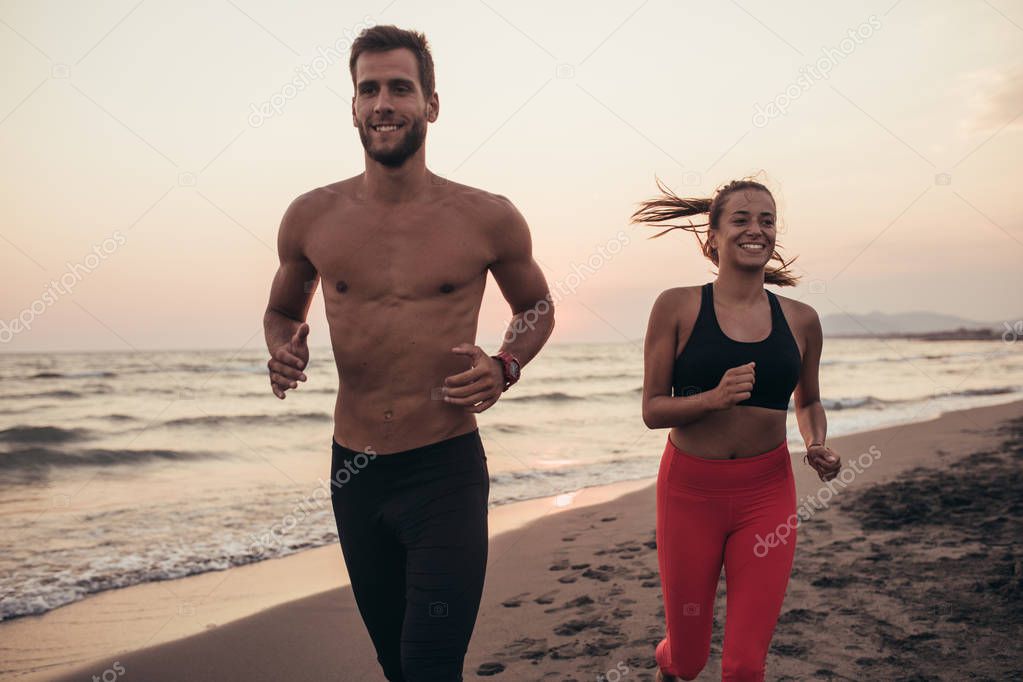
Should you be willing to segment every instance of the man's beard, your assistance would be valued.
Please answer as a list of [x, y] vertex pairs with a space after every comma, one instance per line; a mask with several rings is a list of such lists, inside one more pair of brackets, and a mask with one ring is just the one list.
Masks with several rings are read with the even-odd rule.
[[426, 124], [425, 119], [416, 118], [412, 123], [400, 142], [394, 147], [386, 151], [376, 151], [371, 148], [371, 132], [368, 124], [360, 125], [358, 128], [361, 141], [368, 155], [375, 161], [389, 167], [396, 168], [402, 166], [406, 160], [417, 152], [423, 144], [426, 134]]

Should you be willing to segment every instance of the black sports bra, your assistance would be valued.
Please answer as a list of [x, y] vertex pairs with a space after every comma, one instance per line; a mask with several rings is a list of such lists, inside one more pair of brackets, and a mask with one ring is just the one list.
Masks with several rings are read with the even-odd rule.
[[752, 361], [756, 363], [754, 384], [749, 398], [736, 404], [740, 406], [756, 406], [787, 411], [791, 395], [799, 381], [801, 366], [801, 354], [775, 295], [767, 290], [771, 311], [771, 332], [766, 339], [756, 342], [739, 342], [727, 337], [719, 326], [714, 309], [712, 282], [702, 286], [700, 309], [691, 334], [682, 352], [675, 360], [673, 376], [673, 396], [691, 395], [714, 389], [718, 386], [726, 370]]

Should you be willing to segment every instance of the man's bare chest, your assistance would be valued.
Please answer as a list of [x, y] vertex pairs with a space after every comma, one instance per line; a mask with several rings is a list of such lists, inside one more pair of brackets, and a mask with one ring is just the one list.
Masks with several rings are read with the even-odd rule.
[[320, 275], [324, 296], [370, 300], [419, 300], [460, 293], [479, 284], [484, 277], [493, 256], [483, 230], [459, 218], [446, 217], [442, 214], [427, 214], [409, 218], [394, 216], [337, 215], [333, 220], [320, 220], [312, 229], [306, 242], [306, 255]]

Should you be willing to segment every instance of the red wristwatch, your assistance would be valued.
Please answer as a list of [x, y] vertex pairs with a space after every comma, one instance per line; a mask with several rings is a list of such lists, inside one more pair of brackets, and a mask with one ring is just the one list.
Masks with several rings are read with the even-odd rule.
[[502, 392], [506, 391], [510, 387], [519, 380], [521, 371], [521, 364], [515, 356], [506, 351], [501, 351], [492, 357], [501, 361], [503, 366], [504, 384]]

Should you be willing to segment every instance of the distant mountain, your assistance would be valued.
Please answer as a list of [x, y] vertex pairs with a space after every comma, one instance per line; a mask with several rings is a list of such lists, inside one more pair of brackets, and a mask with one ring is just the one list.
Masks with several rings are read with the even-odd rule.
[[956, 316], [922, 311], [894, 314], [889, 314], [875, 311], [867, 314], [829, 314], [822, 316], [821, 323], [825, 336], [859, 336], [927, 334], [960, 330], [991, 330], [999, 335], [1006, 331], [1006, 323], [1016, 328], [1020, 326], [1017, 321], [1023, 320], [1023, 316], [1010, 320], [991, 322], [980, 322]]

